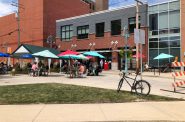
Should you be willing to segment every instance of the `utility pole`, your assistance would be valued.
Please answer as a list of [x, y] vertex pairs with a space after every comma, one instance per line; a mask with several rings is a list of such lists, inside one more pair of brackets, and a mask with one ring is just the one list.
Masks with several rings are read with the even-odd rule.
[[[134, 0], [136, 1], [136, 29], [139, 29], [139, 4], [143, 4], [144, 3], [138, 0]], [[139, 45], [140, 44], [136, 43], [136, 71], [139, 71]]]
[[17, 9], [16, 14], [17, 24], [18, 30], [17, 28], [18, 34], [18, 48], [20, 46], [20, 42], [21, 38], [20, 33], [20, 9], [24, 9], [23, 5], [15, 2], [12, 2], [11, 5], [17, 7], [18, 11]]

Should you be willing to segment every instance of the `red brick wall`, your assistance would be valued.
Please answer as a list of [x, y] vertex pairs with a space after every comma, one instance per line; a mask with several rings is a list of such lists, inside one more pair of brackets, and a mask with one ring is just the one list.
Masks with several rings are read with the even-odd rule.
[[185, 23], [184, 25], [185, 19], [185, 0], [180, 0], [181, 2], [181, 57], [182, 61], [185, 61], [185, 58], [184, 54], [185, 50]]
[[[94, 43], [96, 44], [93, 48], [92, 50], [101, 49], [106, 49], [111, 47], [111, 41], [116, 41], [116, 40], [118, 41], [118, 45], [117, 48], [119, 48], [124, 47], [125, 43], [124, 45], [124, 37], [120, 36], [111, 36], [110, 32], [106, 32], [108, 33], [105, 33], [104, 37], [100, 38], [95, 37], [95, 34], [93, 34], [89, 35], [89, 39], [77, 40], [76, 37], [73, 37], [72, 41], [64, 42], [63, 40], [63, 42], [59, 39], [57, 39], [57, 45], [61, 45], [59, 50], [62, 51], [66, 51], [64, 50], [70, 49], [72, 44], [76, 44], [78, 46], [74, 49], [77, 50], [85, 50], [90, 49], [89, 45], [90, 43]], [[134, 34], [131, 34], [129, 39], [128, 40], [128, 45], [131, 47], [135, 46], [134, 39]], [[148, 44], [146, 43], [143, 47], [143, 54], [146, 55], [146, 59], [143, 60], [145, 61], [147, 60], [148, 50]], [[146, 34], [146, 41], [147, 43], [147, 38], [148, 38]]]
[[[0, 52], [2, 52], [6, 53], [6, 47], [2, 47], [5, 46], [11, 46], [13, 51], [16, 47], [17, 48], [17, 23], [15, 18], [15, 14], [11, 14], [3, 17], [0, 17]], [[13, 33], [10, 33], [11, 32]]]
[[22, 6], [23, 4], [24, 9], [20, 9], [20, 14], [21, 36], [21, 43], [26, 43], [41, 46], [43, 46], [43, 13], [43, 1], [45, 0], [19, 0], [19, 2]]
[[45, 40], [49, 35], [56, 35], [56, 20], [60, 19], [67, 18], [80, 15], [89, 13], [90, 11], [89, 5], [88, 4], [83, 2], [80, 0], [48, 0], [44, 0], [44, 36]]
[[[19, 4], [21, 4], [24, 8], [25, 9], [20, 9], [20, 21], [21, 39], [21, 43], [25, 43], [34, 45], [43, 46], [44, 46], [43, 41], [43, 40], [47, 38], [49, 34], [55, 35], [56, 27], [55, 29], [56, 24], [56, 20], [59, 19], [75, 16], [83, 14], [89, 13], [89, 5], [85, 3], [80, 0], [28, 0], [19, 0]], [[6, 16], [0, 18], [0, 36], [4, 34], [6, 34], [12, 31], [17, 29], [17, 22], [14, 14]], [[12, 47], [12, 53], [17, 47], [17, 32], [15, 32], [10, 35], [5, 35], [7, 36], [0, 37], [0, 47], [1, 47], [3, 42], [8, 42], [8, 45]], [[5, 51], [5, 49], [0, 48], [0, 51]]]

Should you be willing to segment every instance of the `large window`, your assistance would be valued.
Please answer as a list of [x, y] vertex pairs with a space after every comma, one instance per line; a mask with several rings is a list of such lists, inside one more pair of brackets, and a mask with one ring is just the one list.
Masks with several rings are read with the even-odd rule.
[[170, 37], [169, 41], [169, 45], [171, 48], [178, 47], [180, 48], [180, 36], [174, 36]]
[[62, 26], [61, 29], [61, 36], [62, 40], [71, 40], [73, 36], [73, 26], [71, 25], [64, 25], [66, 26]]
[[113, 20], [115, 21], [111, 21], [111, 35], [120, 35], [121, 33], [121, 20]]
[[[129, 27], [129, 33], [134, 33], [134, 29], [136, 28], [136, 17], [133, 17], [128, 19]], [[139, 18], [139, 29], [140, 27], [140, 16]]]
[[149, 25], [150, 31], [157, 30], [158, 30], [158, 14], [152, 14], [150, 15], [149, 16]]
[[89, 25], [84, 25], [86, 26], [78, 26], [77, 29], [77, 38], [80, 39], [84, 39], [88, 38], [89, 30]]
[[153, 60], [153, 58], [161, 53], [164, 53], [173, 55], [174, 57], [178, 56], [180, 61], [180, 37], [180, 3], [179, 1], [175, 1], [173, 2], [169, 2], [162, 4], [157, 5], [149, 7], [149, 31], [150, 29], [149, 38], [149, 64], [152, 65], [162, 65], [169, 62], [173, 61], [175, 59], [171, 58], [162, 60]]
[[169, 23], [170, 33], [180, 33], [180, 10], [175, 10], [177, 11], [170, 11], [169, 14], [169, 21], [170, 25]]
[[161, 30], [165, 30], [168, 29], [168, 12], [162, 12], [164, 13], [159, 13], [159, 23], [158, 21], [159, 25], [159, 29]]
[[103, 37], [104, 35], [104, 27], [105, 23], [103, 22], [101, 23], [97, 23], [96, 26], [96, 37]]

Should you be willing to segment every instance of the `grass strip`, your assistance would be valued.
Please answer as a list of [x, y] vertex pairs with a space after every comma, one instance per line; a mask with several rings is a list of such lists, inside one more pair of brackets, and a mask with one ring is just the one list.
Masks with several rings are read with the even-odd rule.
[[145, 97], [136, 95], [136, 94], [125, 91], [121, 91], [120, 93], [117, 93], [116, 90], [103, 89], [99, 88], [81, 86], [71, 85], [52, 83], [50, 84], [36, 84], [20, 85], [4, 86], [0, 86], [0, 103], [1, 105], [8, 104], [38, 104], [42, 103], [47, 104], [74, 104], [95, 103], [121, 103], [126, 102], [155, 101], [180, 101], [183, 99], [178, 99], [159, 96], [154, 95], [150, 95]]

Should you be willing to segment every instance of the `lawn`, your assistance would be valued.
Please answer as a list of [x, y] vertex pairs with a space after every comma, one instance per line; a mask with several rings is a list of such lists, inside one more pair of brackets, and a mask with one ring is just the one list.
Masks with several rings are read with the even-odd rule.
[[136, 95], [136, 94], [124, 91], [117, 93], [116, 90], [112, 90], [104, 89], [89, 87], [70, 85], [60, 84], [33, 84], [29, 85], [25, 85], [5, 86], [0, 86], [0, 104], [38, 104], [42, 103], [47, 104], [71, 104], [92, 103], [119, 103], [126, 102], [147, 101], [176, 101], [181, 99], [176, 99], [158, 96], [151, 95], [144, 97]]

